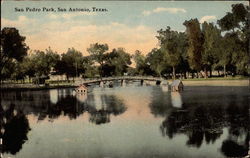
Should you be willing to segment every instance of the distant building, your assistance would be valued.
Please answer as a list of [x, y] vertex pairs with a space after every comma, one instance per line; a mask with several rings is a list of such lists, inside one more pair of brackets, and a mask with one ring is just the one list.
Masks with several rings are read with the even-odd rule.
[[183, 91], [184, 87], [184, 86], [181, 80], [174, 80], [172, 84], [171, 85], [171, 90], [172, 92]]
[[82, 84], [83, 85], [81, 85], [74, 90], [78, 93], [83, 93], [81, 94], [86, 93], [87, 93], [87, 87], [86, 86]]

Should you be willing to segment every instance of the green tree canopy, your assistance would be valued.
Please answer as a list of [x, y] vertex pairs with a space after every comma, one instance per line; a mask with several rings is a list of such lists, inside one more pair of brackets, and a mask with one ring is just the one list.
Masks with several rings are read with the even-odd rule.
[[138, 50], [137, 49], [133, 55], [132, 54], [132, 59], [134, 60], [136, 68], [135, 69], [135, 74], [138, 75], [144, 75], [148, 74], [152, 75], [152, 72], [148, 64], [147, 65], [146, 57]]
[[157, 31], [158, 35], [159, 36], [156, 36], [159, 41], [161, 47], [161, 51], [164, 52], [162, 55], [163, 60], [165, 57], [166, 59], [167, 64], [171, 66], [172, 68], [173, 74], [173, 78], [175, 78], [176, 77], [175, 72], [175, 68], [179, 65], [181, 61], [181, 57], [183, 53], [185, 53], [187, 45], [187, 39], [185, 33], [174, 31], [168, 26], [166, 30], [162, 30]]
[[131, 63], [131, 58], [130, 54], [127, 53], [124, 48], [116, 48], [118, 49], [114, 49], [109, 53], [107, 55], [106, 64], [108, 65], [111, 70], [112, 68], [114, 72], [112, 74], [120, 76], [127, 72], [127, 69], [128, 67]]
[[188, 53], [188, 58], [189, 64], [191, 68], [197, 71], [199, 71], [201, 70], [202, 62], [201, 63], [203, 47], [204, 40], [203, 35], [201, 31], [199, 21], [196, 19], [192, 19], [188, 21], [186, 21], [183, 23], [186, 27], [186, 31], [188, 39], [188, 41], [189, 45], [187, 55]]
[[99, 64], [100, 64], [100, 71], [99, 71], [101, 78], [103, 75], [102, 71], [106, 56], [105, 55], [105, 54], [108, 50], [109, 48], [107, 44], [102, 44], [94, 43], [96, 44], [91, 44], [89, 48], [87, 48], [87, 50], [91, 56], [93, 60]]
[[247, 15], [248, 11], [246, 6], [245, 6], [241, 3], [237, 4], [233, 4], [232, 7], [232, 12], [228, 12], [224, 17], [219, 20], [218, 21], [219, 26], [221, 27], [222, 31], [227, 31], [231, 30], [235, 31], [235, 29], [239, 29], [242, 30], [247, 24]]
[[150, 67], [154, 72], [156, 72], [157, 75], [161, 77], [162, 76], [162, 72], [165, 68], [167, 63], [166, 60], [166, 53], [160, 50], [160, 49], [155, 48], [153, 49], [147, 54], [147, 58], [146, 60]]
[[62, 74], [66, 74], [67, 78], [71, 76], [78, 76], [80, 72], [81, 73], [82, 73], [84, 69], [83, 66], [84, 68], [83, 60], [84, 60], [81, 52], [73, 48], [69, 48], [65, 54], [64, 52], [61, 56], [61, 60], [58, 64], [57, 66], [57, 70]]
[[209, 23], [205, 22], [202, 25], [202, 31], [204, 38], [203, 48], [202, 57], [202, 65], [204, 69], [205, 73], [205, 77], [207, 77], [207, 72], [208, 68], [211, 69], [212, 65], [219, 59], [216, 59], [216, 54], [222, 53], [221, 50], [219, 51], [220, 46], [222, 41], [221, 32], [213, 23]]
[[[25, 37], [20, 35], [18, 30], [16, 28], [12, 28], [6, 27], [1, 30], [1, 37], [0, 62], [0, 69], [1, 75], [2, 77], [2, 71], [6, 64], [12, 60], [21, 61], [27, 54], [28, 47], [25, 43]], [[0, 78], [1, 81], [1, 77]]]

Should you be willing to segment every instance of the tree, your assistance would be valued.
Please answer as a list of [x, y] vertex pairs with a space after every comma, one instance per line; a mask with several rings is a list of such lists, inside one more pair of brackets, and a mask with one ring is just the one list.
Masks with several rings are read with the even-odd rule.
[[[237, 72], [239, 73], [246, 74], [247, 72], [248, 67], [249, 57], [247, 52], [249, 52], [249, 38], [250, 34], [249, 27], [249, 16], [248, 18], [249, 12], [249, 7], [242, 5], [244, 4], [238, 3], [240, 4], [233, 4], [232, 7], [232, 11], [227, 13], [224, 17], [217, 21], [222, 31], [226, 31], [226, 33], [224, 39], [226, 39], [230, 44], [226, 49], [226, 50], [231, 52], [231, 56], [232, 58], [230, 62], [230, 63], [237, 68]], [[225, 72], [226, 67], [224, 64], [224, 74]]]
[[149, 54], [148, 52], [147, 58], [146, 60], [152, 70], [156, 72], [157, 75], [161, 77], [162, 71], [165, 69], [166, 65], [166, 54], [162, 51], [159, 49], [154, 48]]
[[44, 51], [46, 52], [45, 53], [46, 61], [50, 70], [51, 71], [55, 71], [56, 66], [60, 60], [60, 55], [56, 52], [54, 52], [50, 47]]
[[202, 33], [200, 27], [199, 21], [196, 19], [192, 19], [188, 21], [186, 21], [183, 23], [186, 27], [186, 31], [188, 39], [188, 41], [189, 45], [187, 55], [188, 53], [188, 58], [189, 64], [192, 70], [193, 69], [197, 71], [199, 71], [201, 70], [202, 62], [201, 62], [202, 57], [203, 45], [204, 41]]
[[[42, 77], [48, 77], [55, 68], [60, 59], [60, 56], [55, 52], [54, 52], [49, 48], [50, 49], [46, 49], [45, 52], [43, 51], [36, 50], [34, 54], [31, 54], [30, 59], [32, 61], [28, 61], [27, 66], [28, 68], [29, 66], [30, 70], [26, 70], [31, 73], [31, 76], [33, 76], [32, 71], [35, 70], [35, 76], [39, 78]], [[28, 65], [29, 64], [31, 65]]]
[[29, 82], [31, 82], [31, 78], [34, 77], [35, 77], [35, 73], [36, 73], [35, 67], [36, 63], [31, 59], [31, 56], [26, 56], [20, 64], [21, 64], [21, 68], [24, 72], [25, 76], [28, 76], [29, 80]]
[[16, 62], [12, 61], [9, 61], [8, 64], [5, 65], [2, 70], [1, 75], [1, 80], [10, 79], [11, 79], [13, 73], [16, 69]]
[[99, 72], [101, 78], [103, 76], [103, 72], [102, 72], [105, 60], [105, 54], [108, 50], [109, 48], [107, 44], [102, 44], [94, 43], [96, 44], [91, 44], [89, 48], [87, 48], [87, 50], [93, 59], [93, 60], [99, 64], [100, 64], [100, 70]]
[[210, 74], [212, 74], [212, 68], [211, 68], [214, 63], [215, 63], [215, 60], [216, 54], [222, 53], [218, 51], [219, 45], [220, 45], [222, 41], [221, 40], [221, 33], [219, 29], [211, 23], [204, 22], [202, 25], [202, 32], [204, 36], [203, 50], [202, 55], [202, 65], [204, 69], [205, 74], [205, 78], [207, 78], [208, 74], [207, 75], [207, 70], [210, 69]]
[[82, 71], [80, 72], [84, 72], [83, 75], [83, 77], [94, 77], [97, 73], [98, 75], [98, 69], [97, 67], [92, 64], [94, 64], [90, 56], [84, 56], [83, 58], [82, 56], [81, 65]]
[[111, 76], [112, 74], [115, 75], [120, 76], [127, 72], [127, 69], [128, 67], [131, 63], [131, 58], [130, 54], [127, 53], [124, 48], [119, 48], [117, 49], [113, 49], [112, 52], [108, 53], [106, 57], [106, 62], [105, 67], [111, 71], [113, 71], [112, 73], [108, 72]]
[[81, 52], [76, 50], [73, 48], [69, 48], [67, 52], [63, 54], [62, 53], [61, 60], [56, 67], [57, 67], [57, 71], [61, 74], [63, 74], [65, 73], [67, 77], [67, 79], [71, 76], [78, 76], [80, 72], [81, 74], [83, 71], [83, 57]]
[[148, 64], [147, 65], [146, 57], [138, 50], [137, 49], [132, 57], [135, 63], [136, 68], [135, 71], [136, 71], [135, 74], [140, 75], [152, 75], [153, 73], [150, 68]]
[[0, 80], [2, 80], [2, 71], [6, 65], [7, 64], [13, 60], [20, 61], [24, 58], [23, 57], [27, 55], [28, 46], [25, 43], [25, 37], [20, 35], [18, 30], [15, 28], [10, 28], [6, 27], [8, 28], [3, 28], [1, 31], [1, 40], [0, 59], [0, 71], [1, 75], [0, 76]]
[[245, 28], [247, 24], [247, 14], [248, 12], [247, 7], [246, 7], [241, 3], [238, 4], [233, 4], [232, 7], [232, 12], [229, 12], [222, 18], [217, 22], [221, 28], [222, 31], [230, 31], [228, 30], [236, 31], [234, 30], [239, 29], [241, 30]]
[[178, 32], [176, 31], [172, 31], [170, 27], [168, 26], [166, 30], [160, 30], [156, 32], [158, 32], [158, 36], [156, 36], [159, 41], [161, 48], [162, 51], [165, 52], [166, 55], [163, 54], [162, 58], [164, 59], [164, 55], [167, 60], [167, 62], [172, 68], [173, 79], [177, 78], [176, 77], [175, 68], [180, 64], [181, 60], [181, 54], [185, 52], [186, 51], [187, 41], [185, 33]]

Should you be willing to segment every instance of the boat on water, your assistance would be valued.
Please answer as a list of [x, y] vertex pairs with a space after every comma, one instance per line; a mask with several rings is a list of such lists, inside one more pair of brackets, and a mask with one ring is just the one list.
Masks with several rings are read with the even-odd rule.
[[80, 85], [76, 88], [74, 89], [76, 93], [81, 94], [87, 94], [88, 93], [88, 89], [86, 85], [82, 84]]

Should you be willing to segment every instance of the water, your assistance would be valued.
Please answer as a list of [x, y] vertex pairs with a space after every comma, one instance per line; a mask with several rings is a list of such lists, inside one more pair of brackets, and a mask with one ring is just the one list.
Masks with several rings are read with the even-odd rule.
[[135, 83], [124, 86], [117, 85], [113, 88], [101, 88], [97, 86], [90, 87], [92, 92], [87, 95], [74, 94], [73, 89], [59, 89], [36, 91], [31, 91], [1, 92], [1, 127], [5, 130], [3, 136], [3, 157], [30, 158], [136, 158], [140, 157], [147, 158], [157, 157], [172, 158], [200, 158], [241, 157], [247, 154], [249, 146], [249, 93], [248, 87], [198, 87], [186, 86], [184, 92], [166, 92], [159, 86], [140, 86], [139, 83]]

